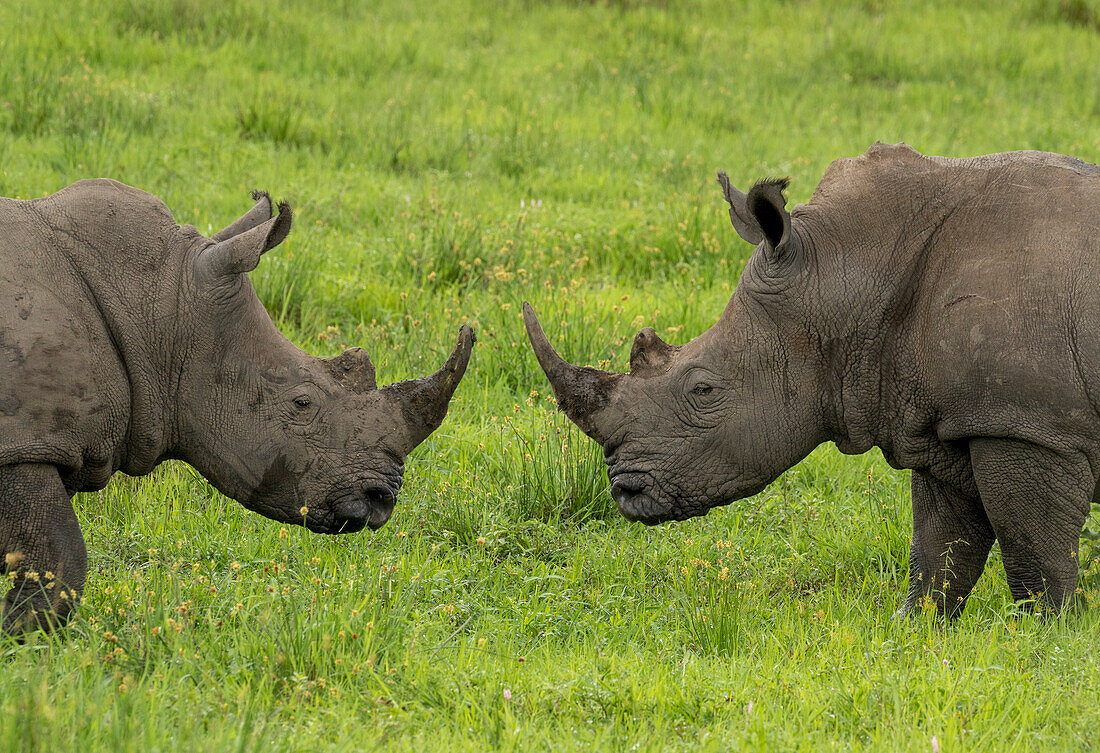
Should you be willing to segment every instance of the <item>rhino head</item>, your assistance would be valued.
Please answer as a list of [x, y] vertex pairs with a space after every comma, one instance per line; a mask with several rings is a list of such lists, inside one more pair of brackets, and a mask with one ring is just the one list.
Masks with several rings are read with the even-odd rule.
[[378, 388], [374, 366], [365, 350], [354, 347], [331, 359], [316, 358], [298, 349], [278, 331], [256, 295], [247, 275], [265, 253], [286, 238], [291, 226], [291, 209], [284, 203], [275, 217], [267, 194], [255, 193], [256, 205], [236, 222], [193, 248], [184, 269], [189, 312], [180, 312], [193, 345], [180, 364], [172, 455], [189, 461], [221, 491], [246, 507], [278, 521], [304, 525], [316, 532], [337, 533], [380, 527], [390, 518], [401, 485], [405, 456], [441, 424], [453, 394], [466, 369], [475, 337], [470, 326], [462, 326], [454, 352], [433, 375]]
[[781, 195], [787, 181], [761, 181], [746, 195], [731, 187], [724, 174], [719, 174], [735, 228], [748, 241], [759, 244], [720, 320], [697, 338], [679, 347], [664, 343], [652, 328], [643, 329], [633, 341], [629, 373], [615, 373], [569, 364], [552, 348], [530, 304], [524, 303], [525, 325], [538, 360], [551, 383], [558, 405], [579, 428], [603, 446], [613, 496], [625, 517], [649, 524], [689, 518], [758, 492], [826, 439], [819, 392], [821, 363], [814, 355], [815, 344], [797, 326], [789, 331], [784, 323], [798, 312], [782, 311], [789, 299], [799, 299], [806, 259]]

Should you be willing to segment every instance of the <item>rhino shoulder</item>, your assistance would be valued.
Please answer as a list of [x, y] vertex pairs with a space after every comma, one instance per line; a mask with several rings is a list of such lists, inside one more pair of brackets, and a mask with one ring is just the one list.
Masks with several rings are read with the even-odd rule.
[[1100, 166], [1061, 154], [1038, 151], [1013, 151], [961, 158], [925, 155], [903, 142], [892, 144], [876, 142], [860, 156], [835, 160], [826, 171], [814, 192], [811, 203], [825, 203], [832, 197], [883, 191], [890, 184], [918, 180], [918, 176], [936, 181], [954, 182], [965, 174], [975, 177], [997, 173], [1020, 175], [1032, 174], [1042, 183], [1054, 176], [1054, 180], [1100, 177]]
[[888, 144], [879, 141], [869, 147], [862, 155], [834, 160], [827, 169], [814, 191], [810, 203], [821, 203], [838, 194], [847, 195], [874, 187], [885, 178], [894, 179], [899, 173], [908, 172], [919, 167], [927, 158], [906, 143]]
[[110, 178], [91, 178], [78, 180], [43, 200], [60, 199], [76, 200], [82, 197], [87, 197], [105, 200], [122, 200], [133, 201], [137, 203], [154, 203], [161, 206], [166, 206], [160, 199], [145, 191]]
[[134, 232], [175, 223], [172, 213], [163, 201], [147, 192], [112, 179], [95, 178], [79, 180], [51, 195], [29, 202], [50, 220], [51, 226], [80, 227], [86, 237], [96, 237], [98, 233], [107, 233], [114, 238], [129, 231]]

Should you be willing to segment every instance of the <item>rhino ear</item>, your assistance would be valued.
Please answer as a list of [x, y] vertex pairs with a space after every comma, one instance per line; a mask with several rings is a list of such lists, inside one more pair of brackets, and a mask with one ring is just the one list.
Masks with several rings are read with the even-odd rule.
[[249, 211], [232, 223], [211, 237], [214, 241], [222, 241], [231, 238], [255, 227], [271, 218], [273, 207], [271, 199], [265, 191], [253, 190], [252, 195], [255, 204]]
[[746, 195], [731, 185], [726, 172], [720, 171], [717, 175], [718, 182], [723, 189], [724, 197], [729, 205], [729, 214], [733, 227], [740, 237], [754, 246], [760, 243], [763, 238], [760, 228], [746, 208]]
[[279, 203], [279, 214], [249, 229], [221, 240], [205, 248], [195, 260], [195, 270], [203, 279], [214, 280], [251, 271], [257, 266], [261, 255], [279, 244], [287, 237], [292, 225], [292, 212], [287, 202]]
[[789, 185], [789, 178], [761, 180], [751, 188], [746, 197], [746, 209], [759, 227], [766, 245], [765, 253], [770, 261], [778, 261], [787, 252], [791, 235], [791, 218], [786, 208], [786, 200], [782, 193]]

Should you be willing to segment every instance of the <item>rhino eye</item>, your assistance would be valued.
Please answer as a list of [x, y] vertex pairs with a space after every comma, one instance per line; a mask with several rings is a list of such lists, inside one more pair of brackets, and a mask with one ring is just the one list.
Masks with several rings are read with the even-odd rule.
[[705, 383], [700, 383], [692, 388], [692, 393], [696, 395], [705, 395], [711, 392], [714, 388], [710, 385]]
[[312, 402], [309, 397], [305, 396], [300, 396], [293, 400], [295, 406], [300, 409], [304, 409], [309, 408]]

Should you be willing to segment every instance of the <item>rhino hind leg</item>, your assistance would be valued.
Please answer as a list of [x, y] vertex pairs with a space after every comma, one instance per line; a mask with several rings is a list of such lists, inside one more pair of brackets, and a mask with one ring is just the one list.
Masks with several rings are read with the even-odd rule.
[[41, 464], [0, 465], [0, 565], [12, 585], [0, 605], [3, 632], [16, 635], [38, 628], [48, 631], [65, 623], [83, 592], [87, 569], [86, 547], [70, 498], [55, 467]]
[[1080, 535], [1096, 486], [1089, 462], [1082, 454], [1058, 452], [1023, 441], [990, 438], [971, 441], [970, 447], [973, 469], [986, 509], [999, 541], [1009, 586], [1015, 600], [1040, 602], [1044, 610], [1058, 611], [1074, 597], [1078, 574], [1078, 552]]
[[962, 495], [923, 472], [917, 471], [912, 474], [912, 498], [914, 521], [914, 531], [910, 555], [910, 577], [908, 598], [898, 616], [909, 614], [927, 604], [933, 604], [941, 615], [953, 618], [961, 612], [972, 589], [983, 572], [995, 534], [979, 499]]

